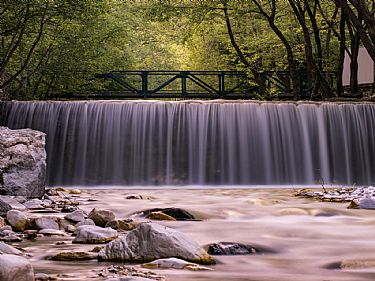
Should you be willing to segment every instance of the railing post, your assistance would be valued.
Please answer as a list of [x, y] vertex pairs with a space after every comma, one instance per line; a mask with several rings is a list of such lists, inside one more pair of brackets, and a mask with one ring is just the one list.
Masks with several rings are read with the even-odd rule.
[[219, 94], [220, 96], [224, 96], [225, 94], [225, 72], [221, 72], [218, 76], [219, 80]]
[[181, 74], [181, 83], [182, 95], [184, 98], [187, 94], [187, 87], [186, 80], [188, 73], [185, 71], [181, 71], [180, 76]]
[[148, 94], [148, 73], [149, 75], [148, 71], [142, 71], [141, 75], [142, 79], [142, 94], [143, 96], [147, 96]]

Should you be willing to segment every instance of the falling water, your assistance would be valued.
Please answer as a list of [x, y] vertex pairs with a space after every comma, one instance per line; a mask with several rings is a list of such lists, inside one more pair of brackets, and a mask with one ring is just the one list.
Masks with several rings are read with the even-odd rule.
[[0, 102], [0, 125], [12, 128], [33, 128], [47, 133], [48, 181], [50, 185], [178, 185], [239, 184], [243, 185], [262, 184], [315, 184], [321, 182], [336, 184], [370, 184], [375, 182], [375, 105], [368, 103], [355, 104], [339, 103], [285, 103], [217, 101], [183, 101], [177, 102], [155, 101], [79, 101], [75, 102]]

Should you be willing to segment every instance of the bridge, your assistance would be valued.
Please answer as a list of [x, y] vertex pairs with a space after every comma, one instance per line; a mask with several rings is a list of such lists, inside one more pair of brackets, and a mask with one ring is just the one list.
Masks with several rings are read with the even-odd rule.
[[233, 71], [149, 71], [144, 70], [140, 71], [114, 71], [104, 74], [96, 75], [96, 78], [102, 78], [110, 81], [109, 87], [113, 90], [107, 92], [96, 94], [103, 97], [108, 96], [151, 98], [229, 98], [248, 97], [253, 95], [258, 91], [258, 87], [250, 84], [250, 81], [246, 73]]
[[[87, 98], [91, 99], [142, 98], [187, 98], [218, 99], [250, 99], [255, 98], [262, 94], [262, 97], [266, 97], [283, 99], [284, 98], [289, 99], [293, 98], [290, 82], [290, 73], [285, 71], [276, 71], [260, 72], [260, 81], [257, 83], [248, 76], [247, 73], [239, 71], [194, 71], [164, 70], [160, 71], [154, 70], [114, 70], [107, 73], [97, 75], [94, 77], [103, 80], [105, 90], [87, 95], [70, 95], [65, 98]], [[301, 93], [301, 97], [308, 97], [310, 87], [306, 73], [299, 73], [299, 78]]]

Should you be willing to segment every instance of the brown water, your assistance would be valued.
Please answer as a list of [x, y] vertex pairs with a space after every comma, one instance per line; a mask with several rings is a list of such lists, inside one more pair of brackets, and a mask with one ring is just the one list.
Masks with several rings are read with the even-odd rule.
[[[217, 256], [218, 265], [212, 266], [213, 271], [161, 270], [153, 270], [159, 274], [166, 275], [168, 280], [184, 281], [188, 280], [279, 281], [348, 281], [375, 280], [375, 211], [345, 209], [348, 204], [315, 202], [310, 200], [293, 197], [291, 189], [226, 189], [184, 190], [180, 189], [140, 190], [91, 190], [85, 190], [83, 197], [101, 199], [96, 202], [87, 202], [81, 205], [82, 209], [89, 211], [94, 207], [101, 207], [113, 210], [118, 218], [128, 218], [132, 212], [155, 207], [180, 207], [191, 211], [204, 220], [198, 221], [158, 222], [164, 225], [178, 229], [202, 245], [219, 241], [232, 241], [253, 244], [270, 248], [278, 253], [273, 254], [242, 256]], [[95, 261], [77, 263], [45, 261], [45, 256], [68, 249], [92, 249], [93, 245], [75, 245], [70, 243], [71, 238], [58, 239], [54, 238], [47, 238], [37, 242], [25, 242], [20, 244], [33, 254], [32, 261], [36, 272], [43, 272], [51, 274], [65, 274], [58, 280], [104, 280], [96, 277], [99, 269], [106, 267], [108, 263], [99, 263]], [[329, 264], [343, 260], [366, 260], [367, 264], [362, 261], [353, 269], [335, 270], [324, 268]], [[136, 193], [153, 198], [149, 200], [126, 200], [126, 195]], [[66, 240], [67, 244], [58, 246], [54, 242]]]

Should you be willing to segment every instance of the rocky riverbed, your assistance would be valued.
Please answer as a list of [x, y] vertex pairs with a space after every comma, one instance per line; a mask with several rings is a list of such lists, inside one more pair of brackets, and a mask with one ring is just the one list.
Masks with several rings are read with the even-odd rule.
[[43, 199], [26, 199], [22, 197], [0, 197], [0, 241], [0, 280], [8, 280], [12, 267], [22, 266], [22, 279], [15, 274], [13, 280], [47, 280], [71, 281], [76, 280], [174, 280], [178, 281], [195, 280], [311, 281], [319, 280], [336, 281], [375, 280], [375, 245], [373, 235], [375, 226], [374, 213], [371, 209], [375, 188], [330, 189], [296, 190], [283, 188], [277, 189], [228, 188], [188, 189], [166, 187], [162, 189], [69, 189], [59, 188], [49, 189]]

